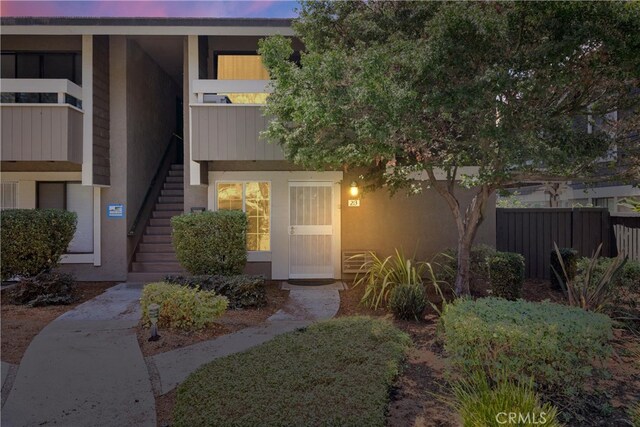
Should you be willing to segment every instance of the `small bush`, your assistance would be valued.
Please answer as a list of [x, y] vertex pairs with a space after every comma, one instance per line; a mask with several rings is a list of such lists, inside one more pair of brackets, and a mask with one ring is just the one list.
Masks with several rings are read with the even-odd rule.
[[389, 305], [395, 317], [402, 320], [420, 320], [427, 305], [427, 301], [425, 289], [421, 284], [401, 284], [393, 289], [390, 294]]
[[466, 372], [483, 371], [492, 381], [497, 381], [496, 372], [508, 372], [508, 380], [527, 381], [531, 378], [545, 391], [570, 395], [582, 388], [586, 379], [599, 372], [596, 366], [608, 357], [611, 350], [608, 342], [612, 335], [612, 322], [606, 315], [586, 311], [579, 308], [559, 305], [548, 302], [534, 303], [521, 300], [512, 301], [496, 298], [484, 298], [477, 300], [460, 299], [448, 305], [442, 317], [445, 347], [454, 373], [462, 375]]
[[173, 328], [187, 330], [199, 330], [214, 322], [214, 320], [222, 315], [227, 308], [228, 302], [225, 297], [216, 295], [213, 291], [206, 291], [162, 282], [147, 284], [143, 290], [141, 302], [143, 323], [149, 325], [148, 309], [149, 305], [154, 303], [160, 305], [158, 324], [159, 328]]
[[[465, 427], [481, 427], [494, 426], [502, 424], [523, 426], [536, 425], [542, 425], [550, 427], [557, 427], [562, 426], [557, 419], [558, 410], [547, 402], [543, 404], [534, 389], [534, 385], [531, 381], [520, 383], [509, 380], [500, 380], [492, 386], [484, 374], [477, 372], [467, 378], [456, 381], [452, 387], [455, 399], [452, 405], [458, 412]], [[510, 413], [514, 413], [521, 417], [514, 422], [508, 422]]]
[[[470, 271], [472, 283], [475, 283], [487, 281], [489, 277], [489, 272], [487, 262], [488, 258], [494, 255], [496, 251], [493, 247], [483, 244], [472, 246], [470, 257]], [[454, 283], [457, 275], [457, 249], [451, 248], [439, 253], [437, 275], [438, 280], [443, 281], [451, 285]]]
[[640, 401], [636, 402], [638, 403], [633, 404], [629, 410], [629, 415], [632, 427], [640, 427]]
[[74, 235], [76, 229], [77, 217], [76, 213], [55, 209], [17, 209], [3, 211], [0, 217], [0, 229], [2, 248], [0, 260], [2, 280], [7, 280], [15, 276], [30, 277], [52, 269], [58, 264]]
[[168, 283], [188, 286], [194, 288], [199, 288], [203, 290], [212, 291], [227, 298], [229, 302], [229, 308], [236, 309], [259, 307], [265, 306], [267, 302], [265, 284], [265, 279], [261, 276], [238, 275], [234, 276], [210, 275], [201, 275], [188, 277], [180, 276], [167, 276], [164, 280]]
[[501, 252], [497, 252], [489, 258], [488, 262], [490, 274], [490, 282], [493, 296], [500, 297], [511, 300], [520, 299], [522, 287], [524, 280], [524, 257], [518, 253]]
[[[566, 269], [569, 280], [572, 279], [576, 276], [577, 272], [578, 252], [571, 248], [559, 248], [560, 255]], [[553, 250], [550, 255], [550, 270], [551, 284], [554, 289], [562, 290], [562, 287], [554, 271], [562, 272], [562, 268], [555, 250]]]
[[33, 306], [64, 305], [71, 304], [77, 300], [76, 284], [72, 275], [59, 273], [50, 273], [46, 272], [33, 277], [23, 279], [13, 288], [9, 290], [9, 296], [12, 303], [16, 304]]
[[240, 211], [227, 211], [223, 210], [214, 212], [209, 211], [198, 213], [189, 213], [171, 218], [173, 243], [179, 263], [190, 273], [196, 275], [213, 274], [232, 275], [242, 273], [247, 261], [246, 236], [248, 224], [246, 214]]

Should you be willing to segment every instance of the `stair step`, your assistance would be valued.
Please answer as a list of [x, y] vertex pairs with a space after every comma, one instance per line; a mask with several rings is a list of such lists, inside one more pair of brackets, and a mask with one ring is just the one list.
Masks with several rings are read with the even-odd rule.
[[184, 207], [184, 203], [157, 203], [155, 207], [156, 212], [157, 211], [174, 211], [178, 210], [182, 211]]
[[132, 272], [162, 272], [166, 273], [179, 272], [184, 271], [178, 262], [132, 262]]
[[138, 252], [136, 255], [136, 262], [178, 262], [177, 258], [175, 253], [150, 252]]
[[142, 243], [166, 243], [171, 244], [172, 240], [170, 235], [160, 235], [148, 234], [144, 234], [142, 237]]
[[154, 272], [156, 273], [140, 272], [129, 272], [127, 276], [127, 283], [147, 283], [158, 282], [163, 281], [166, 275], [173, 274], [183, 274], [179, 272], [169, 273], [160, 272], [162, 273]]
[[145, 235], [171, 235], [171, 230], [173, 229], [169, 226], [147, 226], [145, 231]]
[[170, 170], [168, 174], [169, 177], [183, 177], [184, 171], [182, 170]]
[[149, 225], [151, 226], [170, 227], [171, 225], [170, 223], [171, 219], [169, 218], [151, 218], [149, 221]]
[[159, 196], [158, 199], [158, 203], [184, 203], [184, 198], [180, 196]]
[[171, 166], [171, 170], [183, 170], [184, 168], [184, 164], [172, 164]]
[[183, 214], [185, 212], [182, 210], [157, 210], [152, 213], [152, 217], [155, 218], [169, 218]]
[[183, 180], [183, 176], [167, 176], [165, 180], [166, 183], [181, 183], [181, 185], [184, 181]]
[[174, 253], [174, 249], [172, 243], [140, 243], [138, 251], [141, 253]]
[[162, 189], [161, 192], [161, 196], [172, 196], [183, 197], [184, 195], [184, 190], [181, 188], [177, 189]]
[[184, 186], [183, 183], [171, 182], [165, 182], [163, 188], [164, 189], [180, 189], [184, 190]]

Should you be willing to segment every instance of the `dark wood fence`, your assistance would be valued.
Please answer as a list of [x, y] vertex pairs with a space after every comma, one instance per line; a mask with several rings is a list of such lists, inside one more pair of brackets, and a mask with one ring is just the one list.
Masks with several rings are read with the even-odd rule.
[[542, 208], [512, 209], [498, 208], [496, 218], [496, 245], [498, 250], [519, 253], [525, 257], [525, 273], [528, 278], [550, 278], [550, 254], [554, 247], [554, 242], [560, 247], [570, 247], [576, 249], [580, 256], [591, 256], [601, 242], [603, 243], [602, 256], [615, 256], [616, 250], [609, 213], [605, 208]]

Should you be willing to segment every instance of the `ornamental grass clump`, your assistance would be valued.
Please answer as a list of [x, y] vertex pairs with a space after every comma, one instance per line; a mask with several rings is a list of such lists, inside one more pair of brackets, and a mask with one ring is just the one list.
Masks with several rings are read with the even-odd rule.
[[395, 318], [402, 320], [420, 320], [427, 306], [427, 299], [425, 290], [423, 285], [419, 284], [403, 284], [394, 288], [390, 295], [389, 306]]

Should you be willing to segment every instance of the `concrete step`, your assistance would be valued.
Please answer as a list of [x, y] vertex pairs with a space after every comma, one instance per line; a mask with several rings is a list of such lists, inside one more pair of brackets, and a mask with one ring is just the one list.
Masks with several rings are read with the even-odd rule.
[[184, 213], [183, 210], [155, 210], [157, 211], [153, 211], [152, 216], [154, 218], [171, 218], [171, 217], [180, 215]]
[[175, 253], [150, 252], [138, 252], [136, 255], [136, 262], [156, 262], [160, 263], [165, 262], [178, 262], [177, 258]]
[[181, 187], [177, 189], [162, 189], [160, 195], [165, 197], [168, 196], [179, 197], [183, 197], [184, 195], [184, 191]]
[[178, 262], [132, 262], [132, 272], [158, 272], [163, 273], [182, 272], [183, 270]]
[[174, 249], [172, 243], [140, 243], [138, 250], [139, 253], [174, 253]]
[[171, 170], [183, 170], [184, 168], [184, 164], [172, 164], [171, 166]]
[[147, 226], [145, 230], [145, 235], [171, 235], [171, 230], [173, 229], [169, 226]]
[[167, 176], [165, 180], [165, 183], [181, 183], [181, 185], [184, 181], [183, 180], [183, 176]]
[[145, 283], [158, 282], [163, 281], [166, 275], [177, 275], [184, 274], [184, 272], [177, 271], [179, 272], [164, 273], [166, 272], [129, 272], [127, 276], [127, 283]]
[[160, 235], [146, 234], [142, 236], [142, 243], [166, 243], [171, 244], [172, 240], [171, 239], [171, 235]]
[[170, 227], [170, 223], [171, 219], [169, 218], [151, 218], [148, 225], [153, 226]]
[[181, 196], [159, 196], [158, 199], [158, 203], [184, 203], [184, 198]]
[[169, 182], [165, 182], [163, 186], [163, 189], [180, 189], [184, 191], [184, 187], [183, 183]]
[[171, 170], [168, 172], [168, 176], [171, 177], [183, 177], [184, 170]]
[[174, 211], [178, 210], [183, 211], [184, 205], [183, 203], [157, 203], [155, 207], [155, 211]]

